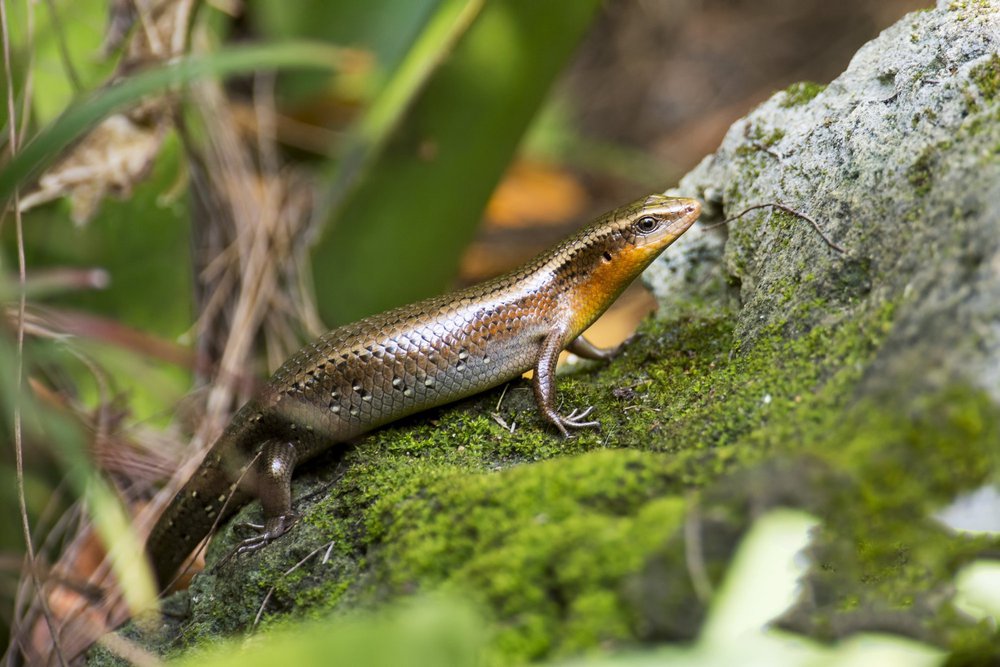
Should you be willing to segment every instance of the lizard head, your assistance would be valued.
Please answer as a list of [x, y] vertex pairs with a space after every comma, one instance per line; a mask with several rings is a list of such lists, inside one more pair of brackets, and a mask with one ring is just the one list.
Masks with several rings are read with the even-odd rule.
[[692, 199], [653, 194], [610, 212], [559, 246], [563, 260], [556, 269], [557, 276], [573, 286], [566, 292], [572, 296], [573, 332], [578, 333], [591, 324], [652, 261], [687, 230], [699, 217], [701, 210], [699, 202]]

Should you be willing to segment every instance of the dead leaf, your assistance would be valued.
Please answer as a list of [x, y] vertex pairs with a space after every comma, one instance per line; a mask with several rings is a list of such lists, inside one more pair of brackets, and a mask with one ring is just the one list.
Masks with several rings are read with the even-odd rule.
[[588, 197], [585, 190], [572, 175], [565, 171], [542, 163], [520, 160], [511, 167], [493, 194], [487, 206], [486, 217], [488, 223], [504, 227], [525, 227], [536, 226], [540, 223], [563, 223], [583, 214], [588, 203]]
[[166, 130], [165, 123], [157, 123], [151, 127], [138, 124], [123, 114], [115, 114], [104, 121], [93, 130], [60, 161], [40, 178], [36, 188], [21, 198], [21, 210], [25, 211], [64, 196], [69, 197], [71, 205], [71, 217], [76, 225], [83, 225], [93, 219], [102, 200], [109, 194], [127, 199], [135, 185], [147, 175], [162, 145]]

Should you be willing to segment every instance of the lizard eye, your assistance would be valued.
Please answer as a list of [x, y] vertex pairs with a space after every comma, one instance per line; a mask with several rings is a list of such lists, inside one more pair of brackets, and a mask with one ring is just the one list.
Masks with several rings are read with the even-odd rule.
[[660, 221], [654, 217], [650, 216], [643, 216], [634, 223], [634, 227], [637, 232], [644, 235], [649, 234], [656, 230], [660, 225]]

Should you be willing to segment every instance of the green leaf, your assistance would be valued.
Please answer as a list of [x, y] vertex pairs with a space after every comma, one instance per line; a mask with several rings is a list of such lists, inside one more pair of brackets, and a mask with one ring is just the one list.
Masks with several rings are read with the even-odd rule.
[[479, 664], [484, 640], [483, 621], [469, 605], [454, 600], [425, 597], [394, 606], [390, 610], [367, 616], [359, 615], [346, 619], [332, 619], [283, 628], [248, 646], [244, 639], [233, 641], [224, 646], [191, 655], [174, 664], [211, 667], [253, 667], [279, 664], [296, 665], [320, 664], [417, 666], [456, 667]]
[[[341, 323], [437, 292], [448, 287], [456, 272], [460, 255], [472, 238], [485, 203], [515, 151], [519, 141], [553, 81], [588, 26], [599, 0], [497, 0], [485, 4], [475, 21], [423, 87], [413, 84], [418, 67], [403, 63], [397, 77], [411, 77], [405, 82], [388, 84], [382, 95], [396, 102], [376, 101], [373, 106], [374, 118], [360, 121], [348, 144], [354, 152], [347, 154], [333, 185], [330, 199], [337, 204], [352, 167], [372, 161], [352, 193], [347, 187], [343, 206], [336, 206], [315, 249], [313, 264], [321, 313], [330, 324]], [[393, 128], [392, 115], [407, 104], [403, 89], [420, 92], [401, 124], [386, 141], [378, 132]], [[413, 48], [413, 58], [426, 64], [434, 64], [430, 39], [419, 38]], [[457, 2], [442, 2], [437, 15], [456, 11]], [[431, 18], [425, 30], [440, 30], [443, 23]]]
[[430, 77], [445, 59], [457, 40], [464, 34], [483, 7], [483, 0], [445, 0], [441, 5], [391, 79], [373, 104], [355, 125], [343, 151], [329, 191], [327, 206], [337, 210], [361, 178], [367, 175], [366, 170], [370, 164], [381, 152], [392, 133], [402, 121], [406, 112]]

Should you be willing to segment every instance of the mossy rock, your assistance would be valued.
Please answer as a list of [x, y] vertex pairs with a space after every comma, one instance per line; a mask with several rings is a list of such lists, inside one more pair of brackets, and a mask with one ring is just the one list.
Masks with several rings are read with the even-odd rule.
[[[708, 604], [692, 583], [687, 540], [697, 530], [703, 573], [714, 584], [724, 576], [734, 549], [757, 515], [778, 505], [804, 508], [821, 520], [808, 552], [812, 563], [800, 602], [780, 620], [784, 626], [827, 641], [865, 630], [899, 632], [953, 651], [957, 660], [985, 658], [1000, 647], [996, 629], [964, 617], [952, 603], [957, 568], [998, 547], [996, 537], [956, 535], [933, 517], [958, 494], [995, 480], [1000, 447], [1000, 242], [995, 215], [1000, 199], [1000, 104], [995, 93], [997, 34], [989, 28], [996, 15], [975, 3], [946, 3], [939, 9], [910, 15], [859, 51], [846, 72], [826, 87], [806, 85], [780, 92], [732, 128], [720, 149], [681, 182], [680, 193], [705, 199], [708, 222], [757, 203], [778, 202], [808, 214], [843, 252], [827, 244], [812, 226], [790, 213], [757, 210], [719, 232], [691, 230], [648, 276], [663, 306], [621, 357], [607, 366], [586, 365], [561, 376], [558, 398], [563, 409], [593, 404], [603, 428], [562, 441], [539, 421], [527, 382], [520, 381], [455, 406], [419, 415], [335, 451], [305, 468], [293, 487], [303, 518], [296, 530], [260, 552], [218, 564], [236, 540], [230, 523], [209, 549], [209, 570], [169, 603], [173, 612], [155, 637], [124, 629], [161, 653], [251, 629], [367, 610], [413, 595], [443, 590], [471, 601], [489, 622], [488, 662], [503, 664], [693, 638]], [[259, 519], [259, 505], [245, 507], [235, 522]]]

